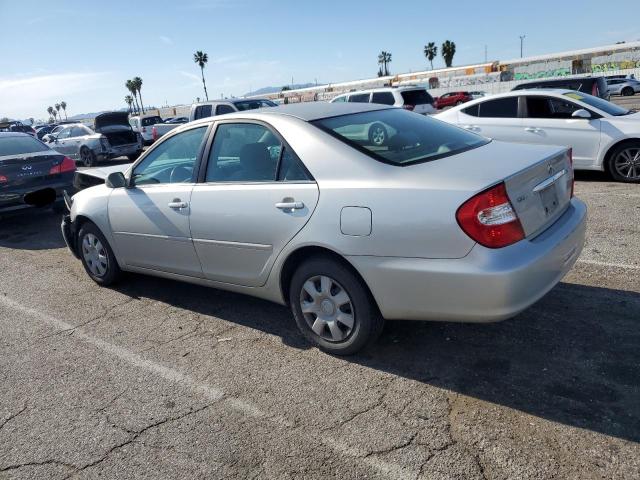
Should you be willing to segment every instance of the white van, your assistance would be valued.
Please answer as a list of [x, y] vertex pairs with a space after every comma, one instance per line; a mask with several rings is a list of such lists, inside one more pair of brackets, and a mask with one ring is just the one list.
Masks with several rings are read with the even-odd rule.
[[426, 115], [435, 114], [437, 111], [434, 105], [434, 100], [424, 87], [407, 86], [405, 87], [385, 87], [351, 92], [337, 96], [331, 100], [331, 103], [342, 102], [371, 103], [382, 104], [399, 107]]

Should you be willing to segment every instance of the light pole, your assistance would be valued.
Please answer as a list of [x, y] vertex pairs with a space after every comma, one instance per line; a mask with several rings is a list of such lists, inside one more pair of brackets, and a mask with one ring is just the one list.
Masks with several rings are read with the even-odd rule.
[[526, 35], [521, 35], [520, 37], [519, 35], [520, 41], [520, 56], [522, 59], [523, 55], [523, 42], [526, 37]]

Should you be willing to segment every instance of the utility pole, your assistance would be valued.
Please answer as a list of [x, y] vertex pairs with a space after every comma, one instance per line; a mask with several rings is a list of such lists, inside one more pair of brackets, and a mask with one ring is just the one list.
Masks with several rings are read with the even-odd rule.
[[521, 35], [520, 37], [519, 35], [520, 41], [520, 58], [523, 58], [523, 42], [526, 37], [526, 35]]

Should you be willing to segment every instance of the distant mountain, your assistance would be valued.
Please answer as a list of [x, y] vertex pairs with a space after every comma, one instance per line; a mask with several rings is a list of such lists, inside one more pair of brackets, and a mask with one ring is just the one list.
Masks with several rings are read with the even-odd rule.
[[[272, 93], [276, 93], [282, 91], [282, 86], [267, 86], [269, 87], [264, 87], [254, 91], [246, 93], [244, 96], [248, 96], [263, 95]], [[306, 83], [302, 84], [298, 84], [288, 85], [291, 89], [298, 89], [311, 87], [317, 85], [314, 83]]]

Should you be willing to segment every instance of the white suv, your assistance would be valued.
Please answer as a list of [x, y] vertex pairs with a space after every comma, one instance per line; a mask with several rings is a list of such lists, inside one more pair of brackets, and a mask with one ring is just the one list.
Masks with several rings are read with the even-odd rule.
[[434, 105], [434, 100], [424, 87], [387, 87], [358, 91], [340, 95], [332, 99], [330, 103], [343, 102], [370, 103], [382, 104], [400, 107], [422, 114], [427, 115], [436, 113], [437, 111]]

